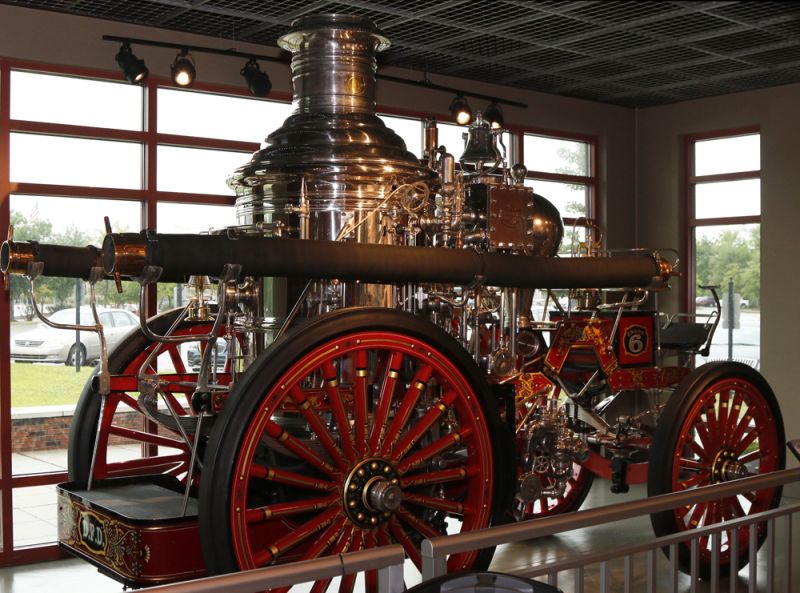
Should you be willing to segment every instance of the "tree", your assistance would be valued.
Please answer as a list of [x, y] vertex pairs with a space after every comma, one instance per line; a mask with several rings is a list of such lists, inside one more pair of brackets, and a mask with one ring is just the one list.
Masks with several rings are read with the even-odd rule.
[[749, 301], [752, 306], [758, 306], [760, 299], [760, 224], [753, 227], [727, 227], [715, 236], [704, 236], [696, 240], [696, 275], [697, 285], [717, 285], [726, 291], [729, 279], [733, 279], [736, 292]]

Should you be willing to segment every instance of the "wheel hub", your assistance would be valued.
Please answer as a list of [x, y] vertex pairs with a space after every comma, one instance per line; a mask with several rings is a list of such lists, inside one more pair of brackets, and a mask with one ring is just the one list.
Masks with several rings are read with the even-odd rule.
[[372, 528], [388, 520], [401, 504], [403, 499], [403, 495], [397, 475], [392, 465], [380, 458], [368, 458], [357, 464], [350, 473], [344, 484], [343, 495], [343, 503], [346, 514], [353, 523], [362, 528]]
[[713, 483], [727, 482], [749, 476], [746, 466], [738, 461], [738, 457], [734, 451], [729, 449], [724, 449], [719, 451], [715, 457], [712, 467], [712, 479]]

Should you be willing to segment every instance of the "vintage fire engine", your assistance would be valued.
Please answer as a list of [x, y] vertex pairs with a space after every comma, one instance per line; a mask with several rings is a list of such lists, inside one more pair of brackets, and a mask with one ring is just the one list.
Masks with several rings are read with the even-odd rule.
[[[677, 261], [666, 252], [603, 253], [591, 236], [574, 257], [557, 257], [564, 229], [556, 208], [524, 185], [525, 167], [506, 165], [499, 133], [478, 115], [459, 159], [438, 144], [435, 123], [427, 124], [424, 160], [416, 159], [374, 113], [376, 53], [390, 44], [368, 19], [347, 15], [303, 17], [278, 43], [293, 54], [294, 112], [228, 183], [236, 192], [237, 226], [202, 235], [109, 232], [101, 249], [6, 241], [1, 254], [3, 272], [28, 275], [35, 298], [35, 279], [41, 275], [83, 277], [93, 283], [110, 276], [140, 282], [142, 301], [153, 282], [188, 282], [193, 294], [187, 307], [149, 319], [101, 362], [80, 398], [69, 439], [69, 482], [59, 487], [60, 544], [128, 585], [142, 586], [400, 543], [415, 564], [424, 538], [576, 510], [597, 476], [607, 479], [613, 492], [646, 481], [650, 496], [731, 480], [784, 467], [784, 431], [775, 395], [754, 369], [734, 362], [708, 363], [693, 371], [676, 356], [707, 351], [719, 313], [704, 321], [661, 316], [649, 304], [666, 287]], [[651, 518], [656, 534], [664, 535], [768, 509], [779, 503], [779, 488], [661, 513]], [[450, 556], [448, 570], [486, 568], [492, 550]], [[727, 566], [733, 548], [746, 555], [750, 531], [741, 530], [737, 547], [722, 533], [722, 564]], [[280, 295], [288, 297], [287, 316], [276, 322], [264, 304]], [[541, 296], [553, 303], [552, 289], [570, 289], [569, 305], [537, 308]], [[193, 371], [182, 354], [189, 343], [200, 344], [199, 370]], [[703, 541], [700, 568], [707, 573], [712, 553]], [[138, 444], [122, 459], [114, 453], [121, 442]], [[679, 564], [688, 568], [688, 549], [680, 549]], [[375, 574], [366, 573], [366, 588], [375, 589]], [[351, 590], [354, 581], [344, 578], [339, 589]], [[312, 590], [324, 591], [329, 583], [319, 580]]]

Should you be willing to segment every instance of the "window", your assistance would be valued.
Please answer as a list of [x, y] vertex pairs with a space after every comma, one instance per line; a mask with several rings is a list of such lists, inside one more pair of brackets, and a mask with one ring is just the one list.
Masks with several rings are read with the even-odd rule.
[[690, 170], [688, 176], [688, 198], [690, 251], [693, 255], [693, 267], [690, 306], [700, 316], [707, 316], [716, 306], [710, 291], [703, 286], [715, 286], [723, 306], [723, 320], [716, 331], [708, 359], [699, 357], [696, 363], [730, 358], [742, 361], [758, 368], [760, 360], [760, 136], [756, 129], [742, 132], [710, 134], [688, 139]]
[[12, 70], [10, 74], [11, 103], [10, 108], [11, 119], [137, 131], [143, 130], [143, 87], [122, 83], [32, 72]]
[[[235, 224], [234, 194], [226, 185], [227, 176], [250, 159], [268, 132], [278, 127], [291, 112], [291, 104], [240, 96], [165, 88], [156, 89], [155, 97], [141, 86], [90, 77], [79, 71], [72, 75], [14, 69], [9, 60], [0, 62], [0, 78], [9, 85], [10, 109], [0, 128], [10, 130], [2, 140], [10, 149], [10, 174], [0, 185], [15, 191], [2, 197], [17, 239], [78, 246], [99, 245], [105, 233], [103, 217], [108, 215], [114, 232], [136, 232], [149, 223], [161, 231], [196, 233]], [[0, 550], [0, 562], [40, 560], [57, 556], [54, 484], [67, 479], [66, 443], [74, 407], [94, 365], [74, 368], [75, 359], [92, 362], [100, 356], [100, 344], [96, 334], [41, 327], [33, 316], [28, 282], [23, 277], [12, 277], [8, 308], [0, 313], [0, 320], [9, 328], [11, 360], [1, 360], [0, 376], [9, 377], [11, 430], [0, 432], [0, 452], [10, 457], [11, 475], [0, 475], [0, 490], [11, 490], [15, 523], [0, 525], [0, 530], [12, 533], [12, 546]], [[85, 324], [92, 321], [87, 307], [89, 287], [82, 280], [42, 277], [36, 281], [37, 300], [45, 314], [61, 322], [74, 324], [77, 314]], [[110, 350], [138, 323], [139, 284], [125, 281], [120, 295], [111, 281], [97, 283], [96, 292]], [[140, 443], [122, 445], [113, 453], [121, 459], [140, 455]], [[154, 114], [158, 125], [155, 134], [145, 133], [146, 114]], [[169, 356], [159, 356], [159, 370], [173, 369]], [[157, 165], [149, 169], [147, 155], [155, 155]], [[174, 286], [159, 286], [159, 294], [174, 291]]]
[[422, 122], [418, 119], [407, 118], [380, 114], [380, 119], [382, 119], [387, 127], [393, 129], [404, 141], [408, 150], [420, 159], [423, 153], [422, 128]]
[[268, 133], [280, 126], [293, 110], [290, 104], [267, 100], [168, 88], [160, 88], [157, 95], [158, 107], [157, 128], [160, 133], [232, 140], [260, 143]]
[[590, 143], [528, 134], [524, 134], [523, 147], [529, 182], [536, 192], [544, 196], [557, 207], [565, 219], [588, 218], [592, 216], [590, 200], [591, 194], [589, 157]]

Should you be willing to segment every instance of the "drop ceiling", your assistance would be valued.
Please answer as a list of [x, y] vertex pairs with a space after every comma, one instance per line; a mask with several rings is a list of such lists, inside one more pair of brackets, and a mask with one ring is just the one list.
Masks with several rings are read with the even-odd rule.
[[0, 0], [0, 3], [144, 25], [272, 46], [296, 18], [309, 13], [336, 12], [360, 14], [372, 18], [392, 41], [392, 47], [381, 55], [379, 63], [435, 74], [443, 74], [543, 92], [627, 106], [648, 106], [800, 82], [800, 3], [760, 1], [694, 2], [620, 1], [587, 1], [441, 0], [437, 2], [417, 0], [338, 1], [290, 0], [158, 0], [120, 2], [115, 0]]

